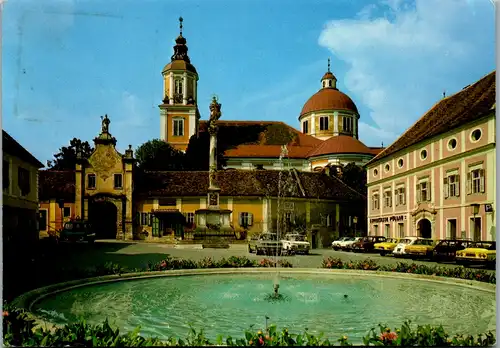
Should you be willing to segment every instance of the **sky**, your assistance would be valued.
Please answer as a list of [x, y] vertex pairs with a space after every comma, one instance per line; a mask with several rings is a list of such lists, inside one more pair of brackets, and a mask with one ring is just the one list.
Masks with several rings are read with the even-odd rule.
[[134, 148], [149, 140], [160, 137], [159, 105], [162, 99], [162, 68], [169, 62], [179, 30], [178, 17], [183, 16], [183, 34], [186, 38], [190, 57], [199, 74], [198, 105], [203, 120], [208, 118], [211, 95], [216, 94], [222, 106], [222, 120], [279, 120], [299, 129], [298, 116], [307, 99], [319, 90], [321, 78], [327, 69], [327, 59], [331, 57], [331, 69], [337, 78], [337, 87], [353, 99], [360, 113], [359, 138], [368, 146], [388, 145], [444, 96], [457, 92], [495, 69], [495, 14], [491, 0], [385, 0], [370, 2], [366, 0], [133, 0], [8, 0], [2, 6], [2, 127], [44, 163], [73, 137], [91, 141], [100, 131], [100, 116], [106, 114], [111, 118], [110, 131], [117, 138], [119, 151], [124, 151], [130, 143]]

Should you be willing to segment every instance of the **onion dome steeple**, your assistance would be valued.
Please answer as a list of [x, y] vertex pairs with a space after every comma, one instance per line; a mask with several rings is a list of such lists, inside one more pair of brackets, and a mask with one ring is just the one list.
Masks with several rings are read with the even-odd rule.
[[328, 70], [324, 75], [321, 80], [322, 82], [322, 88], [330, 88], [337, 89], [336, 84], [337, 80], [336, 78], [330, 70], [330, 58], [328, 58]]
[[183, 60], [187, 62], [188, 63], [190, 63], [190, 61], [187, 51], [188, 53], [188, 48], [186, 44], [186, 39], [182, 36], [182, 32], [183, 24], [182, 26], [183, 19], [181, 16], [179, 19], [180, 32], [179, 36], [175, 39], [176, 45], [172, 48], [174, 48], [174, 53], [171, 58], [171, 61], [178, 60]]

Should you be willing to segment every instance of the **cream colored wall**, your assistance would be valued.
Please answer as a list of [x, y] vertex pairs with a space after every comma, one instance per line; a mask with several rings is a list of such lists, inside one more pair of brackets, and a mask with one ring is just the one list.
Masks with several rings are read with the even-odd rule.
[[[9, 155], [10, 154], [3, 152], [3, 160], [9, 161], [9, 175], [10, 183], [8, 189], [3, 190], [3, 200], [2, 204], [13, 207], [27, 209], [38, 209], [38, 168], [24, 161], [17, 157]], [[18, 185], [18, 168], [26, 168], [29, 172], [30, 190], [28, 194], [24, 196], [21, 196], [21, 192]], [[4, 181], [7, 178], [3, 178]]]

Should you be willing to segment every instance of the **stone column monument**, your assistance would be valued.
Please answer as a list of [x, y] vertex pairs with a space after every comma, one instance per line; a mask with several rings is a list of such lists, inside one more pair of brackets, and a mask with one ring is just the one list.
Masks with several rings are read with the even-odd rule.
[[208, 131], [210, 135], [209, 154], [209, 180], [208, 182], [207, 209], [200, 209], [195, 212], [195, 217], [197, 226], [195, 232], [195, 239], [204, 239], [204, 244], [214, 244], [228, 246], [228, 239], [234, 239], [234, 231], [230, 224], [230, 215], [232, 211], [227, 209], [221, 210], [219, 202], [220, 188], [217, 182], [217, 135], [218, 127], [217, 122], [221, 116], [221, 105], [214, 96], [210, 105], [210, 116], [208, 124]]

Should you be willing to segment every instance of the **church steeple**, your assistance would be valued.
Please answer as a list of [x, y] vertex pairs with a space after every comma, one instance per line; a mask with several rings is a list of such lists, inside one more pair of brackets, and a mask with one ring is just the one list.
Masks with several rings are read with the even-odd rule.
[[187, 40], [183, 37], [182, 32], [183, 24], [183, 19], [181, 16], [179, 19], [180, 34], [176, 39], [176, 45], [172, 48], [174, 48], [174, 53], [171, 57], [171, 61], [178, 60], [183, 60], [187, 62], [188, 63], [190, 63], [190, 59], [187, 52], [188, 52], [188, 48], [186, 44]]
[[322, 88], [330, 88], [337, 89], [336, 84], [337, 80], [336, 78], [330, 70], [330, 58], [328, 58], [328, 69], [326, 73], [324, 75], [321, 80], [322, 84]]

